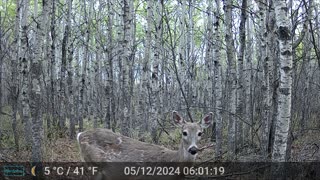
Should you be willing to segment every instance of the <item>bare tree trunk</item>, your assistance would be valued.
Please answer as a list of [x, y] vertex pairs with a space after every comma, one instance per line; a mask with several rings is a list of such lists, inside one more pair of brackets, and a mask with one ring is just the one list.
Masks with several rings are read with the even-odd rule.
[[107, 27], [108, 25], [108, 46], [107, 51], [108, 65], [106, 66], [108, 74], [108, 79], [106, 87], [107, 104], [106, 107], [106, 128], [111, 128], [114, 132], [115, 130], [115, 106], [114, 89], [114, 85], [113, 80], [114, 82], [113, 73], [113, 54], [112, 56], [113, 48], [112, 34], [113, 32], [113, 15], [112, 4], [111, 0], [107, 0], [108, 6], [108, 15], [109, 13]]
[[231, 160], [234, 157], [235, 153], [235, 128], [236, 100], [236, 62], [234, 58], [234, 44], [232, 28], [232, 7], [233, 5], [232, 0], [226, 0], [224, 5], [225, 13], [225, 20], [226, 32], [225, 36], [227, 52], [228, 66], [229, 69], [228, 84], [230, 88], [229, 93], [228, 102], [230, 114], [229, 113], [228, 134], [228, 152], [229, 152], [228, 156]]
[[275, 107], [274, 102], [272, 99], [276, 89], [275, 87], [277, 86], [275, 82], [276, 82], [278, 78], [277, 74], [279, 73], [273, 73], [278, 69], [275, 69], [277, 62], [276, 58], [277, 60], [278, 45], [276, 40], [275, 25], [275, 16], [274, 5], [273, 0], [269, 0], [269, 4], [266, 24], [268, 32], [267, 41], [267, 59], [264, 70], [266, 71], [268, 77], [269, 85], [267, 89], [268, 94], [267, 103], [265, 107], [265, 109], [268, 115], [267, 127], [268, 129], [264, 131], [267, 135], [266, 144], [263, 144], [264, 151], [265, 155], [272, 156], [269, 152], [270, 142], [273, 141], [269, 138], [273, 138], [274, 134], [272, 129], [274, 126], [274, 119], [272, 113], [272, 108], [274, 108]]
[[291, 23], [288, 18], [289, 14], [289, 11], [285, 0], [280, 0], [275, 2], [275, 6], [276, 20], [278, 39], [279, 43], [280, 55], [280, 80], [279, 91], [278, 110], [278, 114], [276, 123], [275, 136], [274, 146], [273, 147], [272, 160], [277, 162], [281, 162], [285, 161], [286, 151], [287, 147], [288, 133], [290, 124], [291, 114], [291, 94], [292, 78], [291, 74], [292, 70], [292, 50], [291, 27]]
[[124, 136], [129, 136], [130, 115], [131, 109], [130, 111], [131, 103], [131, 98], [129, 90], [130, 86], [129, 85], [129, 76], [130, 54], [131, 54], [130, 41], [131, 27], [132, 19], [130, 19], [130, 4], [131, 4], [128, 0], [124, 0], [123, 3], [123, 30], [124, 36], [123, 34], [122, 48], [123, 48], [122, 52], [121, 59], [123, 65], [122, 70], [122, 81], [123, 85], [122, 89], [123, 107], [122, 114], [123, 112], [123, 117], [121, 125], [121, 134], [126, 135]]
[[148, 125], [152, 124], [152, 118], [153, 118], [150, 113], [151, 113], [150, 101], [152, 101], [151, 82], [150, 74], [151, 70], [149, 62], [153, 61], [153, 57], [151, 53], [152, 41], [151, 36], [152, 32], [153, 16], [153, 1], [147, 1], [147, 26], [144, 53], [144, 57], [142, 65], [142, 78], [141, 89], [139, 98], [140, 109], [142, 116], [141, 118], [144, 120], [144, 127], [141, 128], [142, 131], [152, 131], [151, 127]]
[[263, 94], [263, 111], [262, 122], [261, 141], [262, 153], [266, 156], [268, 140], [269, 110], [270, 95], [269, 70], [269, 62], [270, 60], [267, 53], [267, 37], [269, 32], [268, 32], [266, 28], [267, 22], [267, 11], [266, 9], [268, 4], [267, 0], [265, 0], [258, 3], [259, 7], [260, 21], [260, 35], [261, 49], [260, 47], [261, 55], [261, 60], [264, 64], [264, 70], [263, 68], [264, 75], [263, 79], [264, 79], [262, 88]]
[[17, 130], [17, 120], [18, 92], [19, 91], [17, 81], [18, 83], [18, 73], [17, 66], [19, 61], [18, 61], [20, 54], [20, 21], [22, 2], [21, 0], [16, 0], [16, 9], [15, 30], [15, 36], [14, 41], [15, 49], [14, 56], [11, 61], [11, 76], [10, 97], [10, 102], [12, 110], [11, 119], [12, 117], [12, 131], [13, 129], [15, 147], [18, 151], [19, 149], [19, 138]]
[[85, 97], [87, 93], [86, 88], [86, 74], [87, 70], [89, 49], [90, 37], [91, 30], [90, 25], [91, 10], [93, 5], [93, 1], [90, 2], [89, 7], [89, 14], [87, 14], [86, 3], [86, 1], [84, 1], [83, 4], [84, 7], [83, 7], [85, 15], [85, 20], [87, 27], [85, 38], [85, 46], [83, 63], [82, 68], [83, 68], [82, 71], [80, 85], [81, 83], [80, 87], [79, 110], [79, 131], [82, 132], [83, 130], [83, 119], [85, 115], [86, 103], [86, 99]]
[[42, 8], [41, 18], [37, 27], [36, 32], [37, 42], [35, 48], [34, 55], [35, 53], [35, 59], [31, 63], [31, 68], [30, 70], [32, 83], [31, 84], [30, 107], [31, 111], [32, 123], [32, 137], [33, 141], [32, 148], [32, 162], [41, 162], [42, 156], [41, 150], [42, 136], [42, 126], [41, 103], [41, 96], [42, 94], [40, 86], [40, 81], [42, 74], [42, 49], [44, 46], [44, 42], [43, 40], [45, 35], [46, 29], [45, 25], [47, 20], [50, 1], [43, 1]]
[[186, 86], [188, 101], [189, 106], [190, 106], [194, 105], [196, 96], [197, 82], [195, 82], [195, 64], [194, 66], [196, 60], [194, 57], [194, 42], [193, 35], [194, 37], [193, 30], [194, 26], [193, 19], [193, 0], [188, 0], [188, 21], [186, 28], [186, 39], [188, 43], [186, 44], [187, 48], [186, 55], [187, 55], [186, 59], [187, 69], [186, 73], [187, 81]]
[[[244, 116], [245, 102], [244, 104], [245, 98], [244, 77], [244, 67], [243, 63], [246, 50], [246, 29], [247, 11], [246, 13], [247, 7], [247, 0], [242, 0], [241, 13], [239, 30], [240, 34], [239, 35], [240, 47], [238, 59], [238, 70], [239, 78], [238, 82], [237, 105], [236, 111], [237, 115], [243, 118]], [[243, 140], [244, 140], [243, 131], [243, 122], [238, 118], [237, 117], [236, 131], [237, 137], [236, 141], [237, 147], [238, 148], [242, 147], [244, 143]]]
[[[45, 96], [44, 94], [45, 104], [46, 108], [45, 106], [46, 122], [47, 132], [51, 131], [52, 119], [51, 99], [52, 92], [51, 94], [51, 74], [50, 76], [51, 70], [51, 36], [50, 34], [51, 30], [52, 10], [52, 3], [47, 6], [49, 6], [48, 9], [49, 10], [48, 14], [48, 18], [46, 23], [47, 31], [46, 35], [45, 36], [45, 50], [44, 52], [45, 66], [43, 66], [44, 70], [43, 77], [43, 82], [45, 90]], [[46, 138], [49, 137], [51, 133], [47, 133]]]
[[[155, 34], [156, 32], [155, 36], [159, 39], [155, 39], [156, 43], [156, 48], [154, 51], [153, 57], [151, 53], [149, 58], [153, 60], [152, 65], [151, 86], [151, 102], [150, 106], [151, 128], [151, 132], [152, 138], [155, 143], [158, 143], [157, 131], [159, 116], [159, 109], [160, 105], [159, 98], [160, 93], [159, 90], [159, 72], [160, 58], [159, 60], [161, 50], [161, 46], [159, 42], [159, 40], [161, 35], [160, 31], [162, 30], [158, 29], [158, 27], [160, 24], [159, 19], [156, 19]], [[154, 19], [154, 8], [156, 7], [152, 1], [150, 1], [150, 5], [149, 6], [150, 10], [148, 15], [148, 22], [150, 34], [150, 41], [151, 43], [151, 31], [153, 31], [152, 26], [152, 19]], [[150, 43], [149, 46], [152, 47], [152, 44]]]
[[[55, 79], [56, 75], [55, 71], [56, 65], [55, 55], [56, 47], [56, 36], [55, 25], [56, 27], [55, 14], [56, 10], [55, 9], [55, 2], [57, 2], [53, 0], [52, 2], [51, 21], [50, 29], [51, 39], [52, 40], [51, 44], [51, 48], [50, 67], [50, 89], [51, 91], [50, 95], [51, 113], [52, 122], [55, 127], [56, 123], [56, 118], [55, 99], [55, 84], [56, 86]], [[50, 128], [51, 124], [51, 123], [48, 122], [48, 128]]]
[[[206, 17], [208, 18], [206, 30], [207, 30], [206, 35], [207, 43], [206, 41], [205, 60], [205, 79], [203, 83], [206, 85], [200, 85], [204, 87], [205, 87], [202, 97], [203, 97], [203, 101], [205, 108], [203, 109], [205, 114], [210, 108], [207, 107], [215, 107], [216, 103], [216, 90], [215, 88], [216, 84], [215, 73], [217, 73], [217, 69], [215, 69], [214, 64], [215, 61], [213, 57], [214, 52], [215, 48], [214, 46], [218, 44], [217, 41], [218, 40], [214, 41], [214, 33], [212, 28], [215, 26], [213, 22], [213, 2], [209, 0], [210, 1], [207, 1], [208, 5], [207, 10], [207, 15]], [[211, 140], [214, 141], [216, 140], [216, 128], [215, 123], [212, 127], [212, 131]], [[213, 43], [216, 42], [216, 44]], [[197, 89], [199, 88], [194, 88]]]
[[73, 43], [69, 41], [69, 37], [71, 33], [70, 31], [71, 27], [71, 22], [72, 4], [72, 0], [68, 0], [67, 3], [67, 24], [65, 30], [66, 42], [67, 54], [65, 58], [67, 58], [66, 66], [67, 74], [67, 82], [65, 85], [67, 89], [67, 91], [66, 95], [67, 95], [66, 99], [68, 106], [68, 111], [69, 123], [70, 133], [69, 135], [70, 139], [74, 139], [75, 135], [75, 128], [74, 109], [74, 102], [73, 77], [72, 65], [73, 59]]
[[314, 1], [309, 1], [309, 5], [304, 7], [303, 9], [305, 14], [307, 14], [305, 21], [306, 30], [305, 35], [303, 41], [304, 48], [302, 57], [305, 57], [305, 59], [302, 63], [302, 68], [304, 72], [305, 76], [303, 92], [304, 98], [303, 97], [302, 108], [302, 113], [299, 125], [300, 125], [300, 134], [302, 135], [304, 131], [307, 127], [307, 119], [309, 119], [310, 111], [309, 113], [310, 105], [309, 107], [310, 95], [306, 92], [309, 92], [310, 84], [310, 79], [311, 75], [310, 72], [312, 72], [311, 67], [312, 65], [310, 61], [311, 59], [311, 53], [310, 48], [312, 47], [310, 43], [311, 41], [311, 36], [309, 31], [308, 30], [308, 20], [312, 18], [312, 2]]
[[222, 153], [222, 133], [223, 129], [222, 112], [222, 76], [221, 57], [221, 52], [222, 46], [221, 48], [222, 42], [221, 44], [220, 29], [220, 0], [216, 0], [216, 7], [214, 15], [214, 31], [215, 39], [216, 43], [214, 47], [214, 56], [215, 54], [214, 61], [215, 81], [215, 96], [216, 101], [215, 106], [216, 132], [216, 140], [215, 157], [220, 160]]
[[77, 47], [75, 50], [75, 58], [74, 56], [75, 61], [75, 65], [74, 69], [75, 71], [74, 75], [75, 77], [73, 81], [74, 81], [74, 93], [75, 113], [74, 122], [75, 120], [75, 125], [79, 125], [80, 109], [80, 105], [79, 101], [80, 97], [80, 92], [79, 90], [81, 85], [79, 79], [81, 79], [80, 72], [81, 71], [80, 68], [80, 47]]
[[[68, 67], [67, 65], [68, 73], [68, 77], [67, 81], [68, 87], [68, 102], [69, 108], [68, 106], [69, 116], [69, 123], [70, 133], [69, 135], [70, 139], [74, 139], [76, 133], [75, 132], [75, 109], [74, 98], [74, 94], [73, 77], [72, 62], [73, 64], [73, 51], [74, 53], [73, 43], [70, 43], [68, 47]], [[70, 1], [68, 6], [72, 6], [72, 4], [71, 0]], [[71, 7], [68, 7], [70, 10], [71, 11]]]
[[[185, 15], [186, 17], [186, 10], [185, 6], [186, 1], [180, 1], [181, 4], [179, 10], [180, 15], [179, 20], [180, 22], [179, 29], [181, 33], [179, 41], [178, 52], [178, 57], [177, 71], [176, 73], [180, 80], [178, 81], [183, 82], [184, 82], [186, 77], [186, 71], [187, 67], [186, 62], [187, 55], [186, 54], [186, 20], [187, 22]], [[181, 85], [180, 89], [181, 93], [179, 98], [184, 98], [186, 104], [189, 104], [188, 100], [186, 98], [187, 95], [184, 95], [187, 88], [185, 87], [188, 85]], [[178, 107], [176, 108], [182, 108], [182, 102], [184, 101], [179, 101], [177, 105]], [[188, 106], [187, 108], [189, 109], [189, 105], [186, 106]]]
[[[207, 77], [205, 77], [206, 89], [204, 90], [205, 95], [204, 96], [209, 98], [204, 98], [204, 104], [206, 107], [213, 106], [213, 98], [210, 98], [213, 94], [214, 96], [214, 82], [215, 84], [214, 78], [214, 74], [215, 72], [213, 68], [213, 52], [214, 48], [213, 43], [213, 32], [212, 27], [213, 29], [212, 1], [210, 0], [208, 0], [207, 3], [208, 3], [207, 12], [207, 19], [208, 17], [206, 32], [206, 40], [205, 61], [206, 71]], [[214, 134], [213, 136], [212, 134], [212, 138], [215, 138]], [[207, 111], [207, 108], [205, 108], [206, 110], [204, 111]]]
[[60, 88], [59, 95], [60, 103], [59, 122], [59, 126], [60, 130], [65, 128], [66, 114], [67, 113], [65, 105], [68, 103], [68, 99], [66, 91], [67, 85], [67, 73], [66, 75], [68, 63], [67, 61], [68, 59], [68, 53], [70, 41], [69, 43], [71, 20], [72, 0], [68, 0], [67, 3], [66, 10], [67, 8], [66, 24], [62, 42], [62, 58], [60, 76]]
[[29, 15], [28, 16], [29, 8], [29, 0], [25, 0], [23, 4], [22, 18], [21, 25], [22, 32], [21, 41], [21, 51], [19, 59], [21, 64], [21, 68], [22, 86], [21, 90], [22, 112], [22, 122], [24, 123], [24, 127], [25, 141], [27, 145], [31, 145], [31, 126], [30, 117], [29, 96], [29, 67], [30, 59], [28, 47], [28, 26], [27, 22]]
[[[155, 30], [155, 48], [153, 68], [154, 68], [155, 76], [157, 76], [157, 82], [155, 81], [156, 83], [154, 88], [153, 86], [154, 97], [155, 101], [153, 101], [155, 104], [156, 117], [157, 119], [161, 119], [161, 114], [163, 114], [163, 110], [164, 90], [164, 86], [165, 65], [165, 61], [163, 55], [164, 54], [163, 47], [163, 19], [164, 7], [163, 1], [157, 1], [153, 9], [154, 19], [155, 17], [156, 23], [154, 28]], [[158, 125], [158, 122], [154, 121], [157, 125]], [[158, 128], [157, 126], [154, 128]], [[160, 70], [161, 67], [161, 72]]]
[[100, 47], [97, 47], [97, 50], [95, 59], [93, 63], [92, 81], [93, 82], [91, 86], [92, 88], [92, 99], [90, 104], [92, 105], [92, 109], [94, 122], [94, 128], [97, 128], [98, 126], [99, 107], [99, 86], [100, 88], [99, 81], [99, 75], [100, 71], [99, 67], [100, 55], [101, 52]]
[[[245, 93], [245, 104], [244, 119], [246, 123], [245, 122], [243, 130], [244, 132], [244, 138], [245, 142], [249, 142], [250, 140], [250, 134], [251, 126], [250, 126], [252, 121], [251, 118], [251, 114], [253, 110], [252, 107], [252, 90], [253, 72], [252, 67], [253, 69], [252, 62], [253, 46], [253, 40], [254, 40], [252, 35], [253, 31], [252, 29], [253, 27], [250, 17], [247, 21], [247, 29], [246, 27], [247, 35], [247, 50], [245, 56], [246, 56], [245, 61], [245, 75], [244, 79], [245, 79], [244, 83]], [[251, 7], [252, 3], [252, 0], [248, 0], [247, 5], [248, 3], [248, 7]]]
[[[3, 93], [2, 84], [3, 84], [2, 80], [3, 74], [2, 75], [3, 71], [2, 69], [3, 67], [3, 62], [4, 56], [2, 44], [3, 43], [2, 40], [2, 35], [3, 37], [2, 33], [3, 29], [2, 31], [2, 14], [0, 11], [0, 114], [2, 111], [3, 102], [2, 104], [3, 97]], [[0, 132], [1, 134], [1, 129], [0, 128]], [[1, 138], [1, 135], [0, 136]]]
[[306, 52], [305, 58], [303, 61], [302, 67], [305, 74], [304, 80], [303, 93], [304, 96], [302, 104], [302, 112], [300, 121], [299, 126], [300, 124], [300, 134], [303, 135], [305, 129], [309, 129], [308, 128], [307, 120], [310, 119], [310, 110], [309, 112], [310, 106], [309, 107], [310, 100], [310, 96], [308, 93], [310, 89], [310, 78], [312, 70], [311, 67], [312, 67], [311, 60], [311, 56], [310, 58], [311, 53], [310, 49], [311, 47], [309, 41], [310, 43], [310, 35], [308, 31], [307, 33], [304, 42], [304, 52]]

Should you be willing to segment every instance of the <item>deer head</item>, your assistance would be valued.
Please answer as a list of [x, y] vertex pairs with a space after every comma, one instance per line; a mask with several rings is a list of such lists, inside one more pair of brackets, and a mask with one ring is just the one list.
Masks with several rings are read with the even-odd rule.
[[194, 161], [196, 157], [197, 153], [199, 149], [198, 147], [198, 143], [200, 140], [202, 136], [203, 132], [203, 130], [207, 128], [211, 125], [213, 124], [213, 113], [211, 112], [206, 115], [198, 122], [193, 123], [189, 122], [187, 122], [175, 111], [173, 111], [173, 119], [175, 124], [181, 128], [181, 132], [182, 137], [180, 146], [179, 151], [180, 155], [183, 155], [180, 160], [185, 161]]

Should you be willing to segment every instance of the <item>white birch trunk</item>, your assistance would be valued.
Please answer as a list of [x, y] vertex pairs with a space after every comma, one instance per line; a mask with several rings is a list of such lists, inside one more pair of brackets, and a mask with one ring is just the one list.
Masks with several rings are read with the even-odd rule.
[[142, 129], [146, 130], [150, 132], [152, 131], [150, 124], [152, 124], [152, 116], [150, 116], [151, 110], [152, 112], [149, 102], [152, 101], [151, 96], [152, 96], [151, 87], [152, 82], [150, 74], [151, 70], [149, 62], [151, 62], [153, 58], [152, 59], [151, 50], [152, 40], [151, 36], [152, 32], [153, 14], [152, 9], [153, 11], [153, 1], [147, 1], [147, 28], [146, 32], [144, 56], [142, 66], [142, 76], [141, 89], [140, 100], [139, 105], [140, 103], [140, 109], [144, 123], [144, 127]]
[[121, 124], [121, 134], [126, 135], [124, 136], [129, 136], [130, 114], [130, 103], [131, 105], [130, 98], [131, 100], [129, 92], [130, 94], [129, 87], [130, 89], [129, 80], [129, 66], [130, 62], [129, 57], [131, 53], [130, 45], [131, 31], [131, 25], [132, 19], [130, 19], [130, 4], [131, 4], [128, 0], [124, 0], [123, 3], [123, 33], [124, 33], [122, 41], [122, 48], [121, 61], [123, 66], [122, 69], [122, 81], [123, 85], [122, 90], [122, 95], [121, 95], [123, 103], [122, 112], [122, 116], [123, 118]]
[[223, 129], [222, 112], [222, 77], [221, 56], [221, 48], [222, 50], [221, 44], [220, 27], [220, 0], [216, 0], [216, 7], [214, 15], [214, 36], [216, 43], [214, 47], [214, 52], [215, 58], [214, 56], [215, 86], [215, 98], [216, 100], [215, 105], [215, 109], [216, 131], [216, 138], [215, 157], [220, 160], [222, 153], [222, 133]]
[[209, 98], [204, 98], [204, 105], [210, 107], [210, 106], [214, 106], [213, 103], [213, 98], [210, 98], [213, 94], [214, 96], [214, 89], [213, 89], [215, 81], [214, 80], [214, 73], [215, 73], [213, 69], [213, 52], [214, 48], [213, 43], [213, 32], [212, 27], [213, 29], [212, 5], [213, 7], [212, 2], [213, 1], [209, 0], [206, 2], [208, 3], [207, 12], [207, 20], [208, 18], [207, 25], [207, 29], [206, 38], [207, 40], [205, 54], [205, 63], [206, 69], [205, 74], [207, 77], [205, 76], [205, 84], [207, 85], [203, 86], [206, 88], [204, 94], [205, 92], [204, 96]]
[[276, 162], [281, 162], [285, 161], [289, 128], [291, 116], [291, 106], [292, 72], [292, 50], [291, 27], [291, 22], [288, 17], [289, 17], [289, 10], [286, 3], [286, 0], [277, 0], [275, 4], [276, 22], [280, 53], [280, 82], [279, 89], [278, 110], [278, 114], [276, 122], [275, 137], [272, 156], [272, 160]]
[[[154, 15], [156, 11], [154, 10], [157, 6], [157, 2], [155, 3], [150, 3], [150, 11], [148, 15], [148, 25], [150, 25], [149, 31], [154, 31], [155, 29], [155, 45], [151, 44], [151, 47], [156, 47], [154, 48], [154, 53], [152, 54], [151, 52], [152, 65], [151, 86], [151, 105], [150, 109], [151, 131], [152, 138], [155, 143], [158, 143], [157, 131], [158, 127], [159, 113], [160, 102], [159, 101], [160, 99], [159, 94], [160, 96], [159, 89], [159, 67], [161, 59], [158, 58], [160, 58], [161, 50], [161, 42], [158, 42], [162, 39], [160, 38], [161, 34], [161, 29], [159, 29], [161, 19], [157, 16], [155, 28], [153, 30], [152, 25], [152, 19], [154, 19]], [[150, 41], [150, 43], [152, 39], [151, 37]]]

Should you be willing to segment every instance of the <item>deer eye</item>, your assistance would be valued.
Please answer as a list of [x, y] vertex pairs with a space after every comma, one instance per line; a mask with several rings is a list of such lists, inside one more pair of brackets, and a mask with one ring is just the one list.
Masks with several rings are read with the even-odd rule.
[[202, 132], [200, 132], [199, 131], [198, 136], [202, 136]]
[[183, 136], [187, 136], [188, 135], [187, 132], [184, 131], [183, 134]]

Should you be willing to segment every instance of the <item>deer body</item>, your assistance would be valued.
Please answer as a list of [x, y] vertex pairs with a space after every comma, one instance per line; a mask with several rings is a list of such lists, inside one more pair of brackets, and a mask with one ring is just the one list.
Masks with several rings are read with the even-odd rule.
[[174, 151], [161, 146], [146, 143], [117, 134], [108, 129], [96, 129], [91, 131], [87, 131], [79, 135], [79, 142], [82, 156], [85, 161], [92, 162], [180, 162], [184, 160], [183, 153], [181, 153], [182, 149], [181, 148], [177, 151]]
[[193, 162], [196, 158], [198, 148], [197, 144], [201, 137], [203, 129], [212, 124], [212, 113], [208, 114], [200, 123], [192, 123], [186, 122], [175, 112], [173, 112], [174, 122], [182, 129], [182, 139], [178, 150], [176, 151], [168, 149], [162, 146], [146, 143], [115, 133], [108, 129], [100, 129], [100, 128], [83, 132], [78, 134], [77, 138], [80, 148], [82, 159], [87, 162]]

